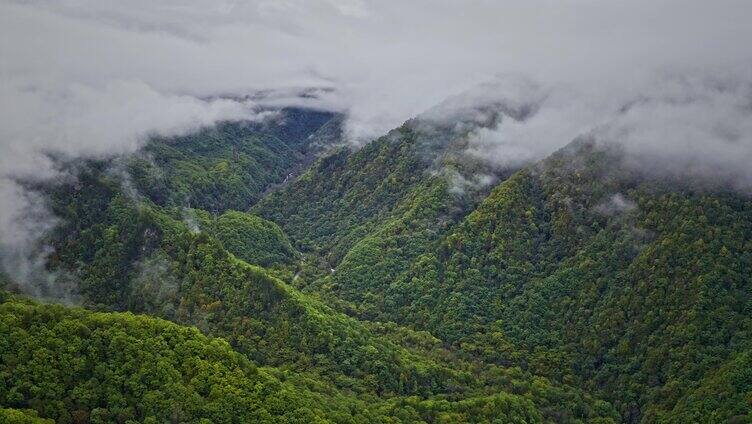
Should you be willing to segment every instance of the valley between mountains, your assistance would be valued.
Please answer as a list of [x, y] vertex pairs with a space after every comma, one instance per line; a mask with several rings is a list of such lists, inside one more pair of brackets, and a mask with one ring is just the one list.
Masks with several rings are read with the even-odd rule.
[[52, 158], [70, 179], [22, 182], [43, 201], [55, 222], [15, 269], [0, 276], [0, 421], [36, 423], [330, 423], [749, 423], [752, 413], [752, 198], [736, 189], [689, 178], [660, 178], [635, 167], [624, 149], [582, 136], [539, 162], [506, 168], [469, 153], [468, 138], [478, 128], [525, 117], [525, 110], [493, 109], [481, 120], [436, 121], [420, 115], [359, 148], [343, 141], [341, 114], [287, 107], [263, 122], [230, 121], [181, 137], [154, 137], [136, 153], [97, 159]]

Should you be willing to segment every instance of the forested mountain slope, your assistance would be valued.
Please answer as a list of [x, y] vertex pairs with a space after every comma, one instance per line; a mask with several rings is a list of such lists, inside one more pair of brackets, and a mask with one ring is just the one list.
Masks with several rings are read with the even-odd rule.
[[[276, 368], [260, 367], [232, 349], [224, 340], [207, 338], [194, 328], [182, 327], [162, 320], [125, 313], [99, 313], [53, 305], [39, 305], [0, 292], [0, 330], [4, 343], [0, 345], [2, 388], [0, 403], [15, 409], [0, 409], [0, 417], [15, 423], [48, 422], [38, 416], [55, 418], [56, 422], [145, 422], [263, 422], [298, 423], [321, 422], [345, 423], [488, 422], [493, 421], [531, 423], [554, 422], [539, 410], [544, 383], [538, 380], [535, 395], [499, 392], [453, 400], [445, 398], [394, 397], [383, 401], [376, 398], [358, 399], [306, 376]], [[568, 398], [554, 389], [548, 408]], [[591, 422], [613, 422], [608, 419], [596, 419]]]
[[[214, 218], [208, 211], [160, 206], [132, 191], [128, 179], [111, 169], [119, 163], [95, 161], [76, 165], [78, 179], [41, 188], [60, 222], [47, 240], [55, 250], [48, 258], [48, 267], [62, 281], [75, 285], [73, 301], [98, 310], [125, 310], [153, 315], [184, 324], [194, 325], [208, 335], [225, 338], [234, 350], [260, 365], [283, 368], [303, 381], [316, 382], [318, 392], [341, 392], [376, 409], [374, 413], [408, 420], [437, 420], [446, 415], [473, 421], [503, 413], [524, 417], [526, 421], [570, 422], [616, 418], [615, 411], [607, 404], [571, 386], [542, 379], [518, 368], [479, 364], [456, 356], [443, 349], [406, 348], [404, 337], [374, 332], [370, 326], [333, 310], [308, 295], [300, 293], [264, 269], [246, 264], [226, 249], [248, 259], [275, 257], [284, 252], [276, 275], [286, 275], [284, 266], [297, 258], [285, 237], [273, 223], [243, 212], [227, 212]], [[27, 395], [17, 406], [25, 406], [30, 399]]]
[[[258, 267], [251, 266], [232, 255], [211, 234], [216, 233], [230, 241], [241, 236], [234, 222], [226, 223], [220, 215], [207, 232], [196, 232], [180, 219], [184, 210], [164, 209], [128, 197], [110, 177], [92, 168], [78, 181], [81, 185], [57, 186], [53, 198], [61, 216], [85, 216], [92, 220], [66, 219], [51, 239], [56, 251], [49, 259], [50, 267], [78, 281], [77, 293], [84, 305], [96, 308], [150, 313], [182, 323], [195, 325], [213, 335], [224, 336], [243, 353], [262, 364], [277, 365], [286, 364], [302, 371], [314, 369], [334, 379], [347, 377], [354, 390], [374, 390], [403, 393], [431, 390], [437, 385], [446, 385], [451, 376], [439, 366], [427, 364], [419, 369], [394, 345], [378, 340], [356, 321], [333, 311], [296, 291]], [[258, 250], [243, 250], [239, 254], [261, 256], [276, 253], [277, 245], [260, 244]]]
[[135, 189], [159, 205], [192, 207], [215, 213], [231, 209], [244, 211], [259, 200], [268, 189], [289, 180], [290, 175], [299, 172], [305, 164], [309, 164], [315, 155], [326, 151], [328, 143], [336, 143], [337, 139], [328, 139], [324, 143], [318, 129], [324, 134], [336, 133], [340, 119], [336, 114], [293, 108], [279, 110], [266, 122], [229, 122], [182, 137], [166, 139], [153, 139], [137, 154], [124, 160], [127, 173], [132, 179]]
[[[175, 405], [186, 422], [231, 422], [240, 416], [273, 422], [746, 422], [752, 419], [748, 368], [752, 342], [752, 202], [747, 195], [693, 181], [659, 181], [624, 161], [624, 151], [581, 139], [541, 162], [519, 170], [500, 169], [465, 153], [471, 129], [496, 123], [499, 119], [523, 119], [525, 111], [502, 109], [483, 115], [483, 121], [414, 119], [360, 149], [338, 147], [341, 116], [288, 109], [286, 118], [267, 125], [228, 123], [181, 139], [154, 140], [134, 156], [66, 164], [76, 178], [38, 186], [58, 224], [42, 242], [48, 251], [44, 269], [57, 284], [71, 286], [69, 301], [100, 312], [36, 304], [3, 294], [2, 414], [33, 418], [32, 410], [63, 422], [170, 420], [176, 408], [139, 409], [138, 404], [158, 390], [165, 404]], [[161, 378], [149, 365], [152, 359], [130, 362], [110, 349], [130, 351], [130, 346], [150, 345], [138, 354], [167, 357], [170, 372]], [[131, 384], [123, 376], [100, 375], [96, 363], [112, 357], [110, 366], [155, 382]], [[221, 388], [210, 390], [187, 364], [202, 363], [218, 373], [209, 380]], [[89, 359], [69, 366], [70, 354], [58, 339], [74, 339], [81, 356]], [[90, 350], [82, 334], [99, 334], [101, 350]], [[21, 367], [17, 354], [34, 359], [40, 370]], [[22, 290], [27, 281], [0, 281], [11, 290]], [[86, 382], [70, 377], [70, 368], [86, 376]], [[175, 344], [164, 344], [162, 333], [175, 335]], [[173, 321], [112, 312], [128, 311]], [[90, 387], [96, 378], [106, 395]]]
[[[497, 364], [522, 364], [531, 371], [562, 381], [572, 381], [614, 402], [626, 422], [671, 420], [678, 408], [700, 408], [683, 404], [694, 390], [712, 383], [717, 372], [733, 373], [726, 364], [749, 351], [752, 334], [752, 283], [748, 270], [752, 268], [752, 203], [746, 195], [701, 181], [660, 181], [629, 165], [618, 147], [599, 146], [582, 139], [544, 161], [503, 180], [475, 210], [450, 230], [437, 231], [437, 215], [450, 209], [451, 199], [436, 162], [423, 166], [419, 160], [404, 163], [406, 171], [395, 174], [426, 180], [437, 179], [436, 192], [421, 186], [418, 197], [403, 194], [414, 183], [405, 177], [389, 192], [385, 187], [392, 174], [380, 172], [401, 167], [381, 164], [376, 172], [368, 173], [368, 163], [354, 160], [386, 147], [403, 149], [383, 154], [385, 164], [412, 157], [408, 141], [411, 128], [407, 125], [397, 134], [373, 143], [355, 154], [328, 157], [296, 184], [262, 201], [255, 210], [263, 214], [268, 205], [280, 206], [267, 216], [289, 229], [291, 235], [303, 234], [302, 223], [311, 221], [322, 235], [313, 239], [334, 262], [343, 257], [333, 274], [310, 286], [346, 300], [361, 318], [396, 321], [431, 333], [469, 354]], [[743, 399], [749, 388], [739, 393], [729, 392], [723, 407], [704, 406], [704, 416], [719, 422], [750, 413], [752, 405]], [[409, 222], [410, 214], [429, 219]], [[369, 217], [366, 226], [359, 223], [362, 216]], [[368, 185], [370, 174], [379, 175]], [[326, 201], [316, 203], [322, 192]], [[434, 237], [421, 237], [428, 230]]]
[[50, 423], [39, 416], [49, 417], [60, 423], [134, 423], [182, 422], [191, 423], [221, 422], [232, 423], [262, 422], [277, 423], [405, 423], [454, 420], [478, 422], [501, 420], [505, 422], [536, 423], [546, 422], [531, 401], [521, 396], [503, 393], [457, 401], [423, 401], [415, 397], [368, 403], [346, 396], [317, 382], [273, 368], [261, 368], [233, 350], [225, 340], [207, 338], [194, 328], [182, 327], [162, 320], [125, 313], [96, 313], [81, 309], [71, 309], [56, 305], [41, 305], [14, 298], [0, 291], [0, 332], [4, 342], [0, 345], [2, 386], [0, 402], [12, 409], [0, 409], [0, 418], [10, 423]]
[[475, 126], [450, 126], [417, 117], [360, 149], [342, 148], [319, 161], [303, 176], [283, 189], [266, 197], [253, 208], [254, 212], [276, 222], [305, 250], [316, 250], [328, 256], [332, 264], [338, 263], [352, 245], [391, 219], [399, 218], [417, 201], [413, 198], [433, 189], [441, 189], [446, 204], [440, 206], [441, 214], [433, 218], [440, 227], [444, 227], [457, 215], [462, 215], [467, 202], [459, 200], [478, 194], [477, 184], [471, 184], [463, 177], [481, 175], [491, 181], [497, 177], [491, 168], [461, 153], [466, 146], [468, 132]]
[[363, 405], [335, 393], [317, 394], [299, 382], [284, 382], [275, 377], [276, 371], [259, 368], [244, 356], [233, 351], [225, 340], [207, 338], [194, 328], [182, 327], [162, 320], [129, 314], [99, 313], [53, 305], [42, 305], [6, 298], [0, 306], [0, 333], [2, 337], [0, 373], [3, 377], [0, 401], [3, 405], [18, 408], [34, 408], [41, 416], [52, 418], [58, 423], [157, 422], [276, 422], [369, 421]]
[[[229, 252], [248, 263], [267, 267], [279, 264], [291, 264], [299, 257], [299, 253], [293, 248], [290, 241], [281, 229], [274, 223], [249, 213], [234, 211], [228, 211], [214, 218], [208, 212], [200, 210], [187, 210], [189, 223], [197, 226], [201, 231], [205, 231], [217, 238]], [[192, 219], [198, 221], [193, 224]]]
[[[482, 161], [464, 154], [469, 132], [483, 123], [463, 122], [451, 125], [426, 118], [416, 118], [358, 150], [343, 148], [323, 158], [293, 183], [266, 197], [250, 210], [255, 213], [279, 224], [300, 250], [324, 261], [326, 270], [333, 274], [323, 279], [310, 278], [304, 284], [314, 284], [327, 293], [333, 293], [341, 299], [364, 306], [363, 300], [378, 293], [410, 265], [411, 261], [428, 250], [490, 190], [492, 182], [507, 175], [508, 171], [495, 169]], [[499, 112], [492, 119], [504, 119]]]
[[[730, 371], [723, 365], [737, 355], [747, 355], [752, 341], [752, 245], [752, 200], [721, 188], [705, 192], [692, 188], [692, 183], [662, 183], [640, 177], [621, 164], [621, 152], [578, 142], [533, 168], [521, 171], [498, 186], [484, 202], [444, 239], [437, 250], [418, 259], [411, 270], [395, 281], [374, 308], [385, 312], [380, 318], [410, 323], [498, 363], [513, 363], [523, 358], [535, 372], [567, 379], [570, 372], [588, 388], [613, 401], [626, 421], [668, 419], [678, 400], [710, 380], [721, 370], [746, 376], [745, 370]], [[750, 411], [750, 403], [737, 399], [737, 407], [713, 411], [717, 420], [731, 418], [733, 410]], [[511, 352], [502, 352], [491, 334], [503, 333], [504, 343], [515, 347]]]

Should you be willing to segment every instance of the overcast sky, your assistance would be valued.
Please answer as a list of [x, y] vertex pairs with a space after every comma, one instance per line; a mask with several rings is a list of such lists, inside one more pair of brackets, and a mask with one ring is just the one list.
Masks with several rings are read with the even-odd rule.
[[26, 205], [7, 176], [46, 176], [54, 173], [40, 153], [57, 152], [72, 156], [98, 156], [135, 150], [150, 134], [179, 134], [225, 119], [258, 118], [254, 103], [215, 99], [222, 95], [245, 95], [263, 89], [293, 90], [310, 86], [334, 89], [320, 99], [317, 106], [348, 112], [347, 133], [355, 143], [377, 136], [454, 95], [468, 102], [496, 97], [516, 102], [539, 102], [538, 113], [524, 122], [507, 121], [497, 128], [477, 131], [471, 148], [505, 165], [539, 159], [585, 131], [621, 141], [652, 157], [680, 157], [716, 172], [723, 167], [743, 184], [752, 182], [751, 73], [752, 65], [752, 2], [748, 0], [530, 0], [493, 1], [381, 0], [290, 0], [268, 1], [192, 0], [44, 0], [2, 1], [0, 5], [0, 196], [0, 239], [10, 239], [9, 224]]

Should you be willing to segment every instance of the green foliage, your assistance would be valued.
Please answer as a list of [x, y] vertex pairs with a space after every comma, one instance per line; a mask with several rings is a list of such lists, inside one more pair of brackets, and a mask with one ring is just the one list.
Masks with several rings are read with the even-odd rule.
[[208, 224], [206, 230], [216, 237], [228, 251], [246, 262], [267, 267], [272, 265], [289, 264], [296, 258], [297, 254], [287, 237], [275, 223], [247, 213], [232, 211], [227, 211]]
[[263, 194], [275, 184], [280, 184], [305, 161], [309, 138], [328, 121], [336, 118], [330, 113], [288, 109], [279, 113], [280, 124], [267, 126], [248, 122], [226, 123], [185, 136], [171, 139], [154, 139], [137, 155], [128, 160], [127, 168], [137, 190], [161, 206], [185, 206], [218, 213], [228, 210], [246, 210], [261, 198]]
[[440, 390], [456, 378], [450, 370], [413, 358], [393, 344], [378, 339], [355, 320], [334, 311], [287, 286], [262, 270], [234, 259], [217, 244], [199, 237], [188, 250], [182, 285], [182, 295], [176, 314], [177, 321], [196, 324], [213, 334], [226, 336], [239, 350], [260, 363], [272, 365], [290, 365], [299, 370], [316, 370], [339, 384], [354, 390], [365, 390], [394, 393], [430, 393], [434, 390]]
[[[130, 200], [112, 187], [110, 194], [111, 202], [100, 222], [88, 228], [60, 229], [66, 235], [51, 263], [58, 268], [81, 276], [80, 293], [86, 305], [106, 309], [117, 309], [154, 314], [183, 323], [195, 325], [213, 335], [227, 337], [232, 345], [259, 363], [273, 366], [286, 364], [300, 371], [315, 371], [341, 386], [352, 390], [385, 393], [429, 393], [454, 385], [453, 380], [469, 378], [433, 363], [418, 361], [393, 344], [379, 340], [355, 320], [338, 313], [287, 286], [263, 270], [236, 259], [215, 239], [207, 233], [192, 233], [184, 223], [175, 220], [159, 208]], [[84, 203], [56, 207], [67, 210], [81, 208]], [[223, 220], [221, 216], [214, 229], [221, 232]], [[231, 213], [226, 218], [244, 218], [243, 214]], [[105, 178], [92, 184], [109, 184]]]
[[[308, 164], [320, 141], [331, 137], [337, 122], [293, 111], [294, 119], [276, 127], [230, 124], [174, 140], [156, 140], [137, 156], [125, 159], [131, 181], [105, 161], [80, 165], [78, 181], [45, 189], [60, 224], [47, 240], [54, 249], [46, 265], [61, 278], [77, 283], [79, 299], [87, 308], [145, 313], [194, 327], [217, 340], [156, 319], [28, 304], [0, 295], [5, 313], [2, 366], [13, 370], [0, 374], [1, 393], [3, 406], [36, 409], [42, 416], [85, 421], [146, 420], [145, 409], [133, 406], [147, 390], [127, 378], [142, 373], [163, 396], [158, 422], [171, 419], [173, 401], [186, 421], [216, 413], [235, 399], [259, 420], [359, 422], [750, 422], [752, 369], [752, 201], [737, 193], [693, 188], [691, 182], [658, 183], [628, 170], [620, 153], [579, 141], [537, 164], [513, 173], [490, 169], [462, 154], [467, 146], [466, 132], [414, 120], [356, 151], [342, 148], [321, 159], [300, 178], [276, 191], [277, 185]], [[206, 392], [179, 358], [185, 348], [191, 363], [205, 361], [224, 391]], [[82, 325], [124, 353], [91, 349], [75, 323]], [[56, 337], [73, 339], [72, 351], [92, 361], [75, 362]], [[150, 364], [167, 356], [166, 376], [156, 378]], [[186, 334], [172, 344], [165, 344], [162, 333]], [[493, 191], [483, 181], [502, 177]], [[121, 374], [97, 370], [100, 361]], [[81, 403], [87, 415], [70, 415]], [[222, 423], [241, 414], [212, 417]], [[189, 349], [199, 338], [205, 350]], [[23, 362], [12, 352], [29, 352]]]
[[415, 397], [401, 398], [390, 403], [381, 410], [391, 416], [395, 416], [406, 422], [455, 423], [463, 423], [472, 422], [476, 423], [499, 424], [503, 423], [522, 424], [541, 423], [545, 420], [530, 401], [523, 401], [512, 395], [500, 394], [483, 397], [476, 397], [454, 402], [442, 399], [432, 400], [422, 400]]
[[0, 408], [0, 422], [11, 424], [54, 424], [54, 421], [50, 419], [40, 418], [35, 410], [23, 409], [25, 410], [14, 409]]
[[361, 311], [361, 316], [374, 316], [377, 312], [372, 308], [379, 303], [379, 297], [393, 280], [410, 265], [411, 261], [430, 248], [446, 228], [438, 227], [434, 224], [440, 222], [448, 206], [446, 183], [439, 179], [429, 179], [426, 184], [421, 184], [402, 201], [395, 213], [395, 217], [385, 222], [376, 230], [359, 241], [349, 250], [330, 277], [322, 281], [329, 291], [346, 300], [360, 304], [367, 311]]
[[490, 196], [443, 240], [434, 253], [424, 255], [385, 291], [381, 319], [394, 319], [417, 326], [492, 362], [502, 364], [523, 363], [531, 371], [563, 381], [575, 381], [613, 401], [626, 421], [649, 420], [661, 411], [670, 411], [681, 397], [752, 340], [752, 299], [750, 275], [742, 271], [752, 267], [752, 203], [730, 193], [702, 193], [673, 189], [668, 192], [649, 181], [640, 182], [619, 170], [618, 155], [583, 145], [559, 153], [532, 171], [524, 170], [498, 186]]
[[752, 423], [752, 352], [746, 351], [735, 356], [729, 360], [703, 380], [701, 385], [683, 396], [671, 411], [664, 411], [655, 417], [649, 417], [657, 422], [672, 423], [700, 422], [713, 423]]
[[343, 308], [355, 311], [362, 318], [373, 318], [378, 312], [381, 294], [394, 279], [406, 270], [417, 257], [432, 250], [433, 246], [488, 188], [485, 184], [466, 180], [462, 175], [477, 172], [492, 180], [496, 176], [479, 161], [458, 160], [457, 155], [466, 145], [465, 133], [439, 129], [418, 121], [408, 123], [356, 151], [343, 148], [321, 159], [298, 180], [261, 200], [251, 211], [279, 224], [300, 250], [307, 253], [320, 268], [319, 273], [308, 273], [298, 285], [317, 291], [334, 304], [344, 299]]
[[[368, 319], [392, 320], [426, 330], [472, 357], [503, 366], [522, 365], [525, 369], [566, 384], [575, 384], [613, 400], [625, 421], [651, 420], [671, 409], [735, 353], [748, 348], [752, 335], [750, 277], [740, 270], [751, 269], [752, 204], [733, 193], [696, 191], [680, 183], [656, 184], [622, 167], [621, 153], [578, 142], [536, 166], [519, 172], [502, 183], [471, 213], [447, 233], [435, 224], [452, 208], [444, 174], [408, 181], [400, 169], [431, 170], [430, 161], [417, 154], [420, 136], [408, 125], [355, 153], [342, 152], [323, 160], [297, 183], [263, 200], [255, 210], [279, 222], [303, 246], [315, 246], [337, 269], [305, 287], [346, 301], [344, 308]], [[320, 234], [307, 232], [302, 223], [310, 221], [322, 224]], [[413, 210], [433, 211], [422, 220], [409, 217]], [[398, 183], [390, 191], [388, 181]]]
[[[10, 301], [0, 305], [0, 358], [0, 403], [15, 408], [34, 408], [41, 416], [54, 419], [57, 423], [138, 422], [320, 422], [349, 417], [343, 423], [366, 418], [356, 412], [356, 405], [341, 397], [324, 398], [307, 390], [279, 380], [237, 353], [224, 340], [207, 338], [193, 328], [181, 327], [165, 321], [129, 314], [98, 313], [52, 305], [39, 305]], [[22, 413], [5, 410], [1, 413], [7, 417], [20, 417]], [[33, 414], [27, 413], [27, 422], [33, 422]]]
[[11, 298], [0, 304], [0, 356], [0, 404], [15, 408], [33, 408], [24, 411], [0, 409], [0, 417], [7, 417], [8, 422], [48, 422], [35, 417], [37, 413], [58, 423], [135, 422], [263, 422], [294, 423], [323, 422], [357, 423], [378, 422], [402, 423], [423, 422], [513, 422], [528, 423], [545, 422], [537, 407], [528, 397], [507, 393], [473, 397], [458, 401], [441, 398], [426, 399], [413, 396], [366, 403], [341, 393], [326, 384], [274, 368], [259, 368], [221, 339], [209, 339], [194, 328], [184, 327], [158, 319], [126, 313], [97, 313], [78, 308], [72, 309], [57, 305], [42, 305]]
[[[83, 169], [87, 186], [61, 186], [52, 190], [53, 208], [71, 215], [72, 221], [64, 219], [50, 241], [57, 246], [49, 264], [63, 274], [73, 273], [81, 277], [81, 299], [88, 306], [105, 309], [122, 309], [151, 314], [198, 327], [207, 334], [226, 338], [234, 349], [257, 363], [289, 370], [299, 378], [316, 381], [323, 391], [342, 390], [353, 393], [375, 407], [380, 404], [378, 399], [404, 395], [417, 395], [426, 401], [438, 396], [452, 396], [451, 404], [463, 409], [462, 397], [488, 397], [487, 390], [513, 392], [540, 408], [545, 419], [567, 422], [599, 416], [592, 400], [571, 387], [558, 387], [548, 382], [531, 383], [533, 376], [523, 372], [488, 369], [442, 353], [428, 354], [424, 349], [403, 348], [404, 340], [384, 337], [357, 320], [335, 311], [273, 277], [264, 269], [249, 265], [228, 252], [220, 241], [213, 236], [222, 217], [215, 219], [209, 213], [160, 207], [142, 199], [128, 197], [102, 166], [91, 164]], [[440, 180], [428, 179], [431, 190], [415, 190], [399, 208], [399, 215], [386, 226], [386, 237], [415, 251], [403, 257], [409, 250], [392, 250], [387, 253], [407, 267], [410, 258], [427, 249], [421, 241], [439, 238], [436, 229], [425, 230], [445, 207], [442, 201], [447, 186]], [[236, 217], [243, 225], [251, 215], [229, 212], [231, 228]], [[122, 264], [125, 274], [111, 275], [112, 263]], [[576, 402], [584, 412], [568, 413], [568, 402]], [[99, 220], [81, 221], [76, 216], [96, 216]], [[195, 233], [195, 224], [208, 231]]]
[[[428, 171], [434, 167], [436, 156], [428, 151], [436, 148], [434, 139], [414, 125], [406, 124], [355, 152], [343, 148], [321, 159], [298, 180], [265, 198], [254, 207], [254, 212], [279, 224], [303, 251], [320, 251], [332, 265], [337, 264], [355, 243], [384, 227], [386, 223], [415, 208], [415, 202], [425, 201], [424, 197], [433, 196], [438, 184], [446, 184], [441, 178], [431, 179]], [[444, 206], [440, 214], [435, 213], [431, 222], [434, 231], [446, 228], [451, 214], [460, 215], [459, 202], [449, 206], [451, 199], [433, 198], [426, 207]]]

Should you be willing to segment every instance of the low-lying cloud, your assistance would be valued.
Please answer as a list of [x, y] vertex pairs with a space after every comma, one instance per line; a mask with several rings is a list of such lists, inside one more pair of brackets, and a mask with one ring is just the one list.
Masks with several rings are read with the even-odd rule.
[[631, 87], [629, 92], [602, 93], [581, 87], [554, 86], [541, 90], [529, 91], [522, 101], [517, 95], [506, 103], [532, 112], [523, 116], [505, 114], [495, 125], [478, 127], [470, 133], [467, 153], [503, 168], [512, 168], [526, 165], [542, 159], [581, 135], [602, 144], [616, 144], [625, 154], [625, 164], [650, 176], [667, 177], [696, 177], [710, 183], [747, 191], [752, 187], [752, 74], [743, 70], [726, 69], [724, 73], [689, 72], [662, 76]]
[[655, 176], [695, 177], [710, 183], [720, 184], [748, 192], [752, 189], [752, 74], [728, 76], [706, 75], [675, 78], [655, 86], [653, 91], [638, 98], [626, 106], [604, 125], [593, 132], [597, 139], [622, 145], [632, 166]]

